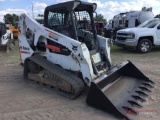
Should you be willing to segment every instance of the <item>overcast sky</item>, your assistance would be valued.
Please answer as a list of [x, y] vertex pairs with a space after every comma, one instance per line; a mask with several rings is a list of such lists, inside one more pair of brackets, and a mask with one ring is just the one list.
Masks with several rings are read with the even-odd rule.
[[[84, 1], [93, 2], [97, 3], [97, 13], [100, 14], [100, 13], [104, 15], [104, 16], [107, 20], [111, 19], [114, 15], [118, 14], [121, 12], [126, 12], [132, 10], [141, 10], [143, 6], [144, 7], [152, 7], [154, 15], [160, 14], [160, 0], [111, 0], [82, 0]], [[61, 2], [67, 1], [71, 1], [69, 0], [0, 0], [0, 22], [3, 22], [3, 16], [8, 13], [12, 14], [14, 13], [18, 15], [25, 12], [25, 13], [29, 13], [27, 14], [32, 15], [32, 4], [34, 9], [33, 11], [35, 16], [37, 16], [37, 14], [43, 14], [44, 10], [44, 9], [46, 6]]]

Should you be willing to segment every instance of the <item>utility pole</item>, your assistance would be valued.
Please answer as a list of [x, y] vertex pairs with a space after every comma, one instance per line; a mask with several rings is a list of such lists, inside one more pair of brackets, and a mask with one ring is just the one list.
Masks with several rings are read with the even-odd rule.
[[34, 20], [34, 7], [32, 2], [32, 17]]

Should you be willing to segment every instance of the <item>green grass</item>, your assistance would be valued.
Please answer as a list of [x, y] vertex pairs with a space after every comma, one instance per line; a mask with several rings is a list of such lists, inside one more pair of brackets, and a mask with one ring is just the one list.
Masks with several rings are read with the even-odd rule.
[[121, 52], [122, 50], [123, 49], [115, 45], [114, 45], [112, 46], [111, 47], [111, 53], [117, 52]]

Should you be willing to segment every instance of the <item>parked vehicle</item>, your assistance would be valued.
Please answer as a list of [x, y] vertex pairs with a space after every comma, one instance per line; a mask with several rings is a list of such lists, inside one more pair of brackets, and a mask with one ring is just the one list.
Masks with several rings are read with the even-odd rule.
[[117, 46], [127, 49], [131, 49], [136, 50], [141, 53], [145, 53], [149, 52], [152, 48], [153, 46], [157, 46], [160, 45], [160, 19], [158, 18], [154, 18], [149, 20], [148, 20], [145, 22], [134, 28], [130, 28], [124, 29], [117, 31], [117, 36], [116, 41], [115, 41]]
[[95, 21], [95, 25], [97, 30], [97, 34], [103, 36], [104, 36], [104, 25], [105, 27], [104, 22], [100, 21]]
[[19, 34], [20, 34], [20, 32], [17, 26], [13, 26], [11, 25], [7, 27], [7, 29], [12, 31], [13, 35], [13, 38], [16, 39], [17, 39]]
[[[78, 21], [78, 28], [80, 28], [86, 30], [92, 31], [91, 21], [87, 20], [82, 20]], [[100, 21], [95, 21], [95, 23], [94, 21], [97, 32], [98, 35], [104, 36], [104, 22]]]
[[105, 37], [110, 38], [111, 38], [115, 39], [116, 37], [116, 32], [121, 29], [128, 28], [130, 28], [135, 27], [149, 19], [154, 18], [154, 15], [152, 11], [152, 8], [149, 8], [143, 7], [141, 11], [132, 11], [124, 13], [120, 13], [120, 14], [114, 16], [112, 20], [109, 21], [109, 24], [106, 25], [105, 30]]
[[8, 52], [12, 50], [13, 50], [13, 49], [15, 45], [15, 41], [13, 39], [13, 34], [11, 30], [7, 30], [6, 25], [5, 24], [0, 22], [0, 51], [3, 51]]

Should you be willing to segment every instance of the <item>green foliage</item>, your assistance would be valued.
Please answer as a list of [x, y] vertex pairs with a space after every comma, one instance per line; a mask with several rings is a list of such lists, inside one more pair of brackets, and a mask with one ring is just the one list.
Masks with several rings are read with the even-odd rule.
[[105, 25], [107, 22], [107, 21], [102, 14], [97, 14], [96, 18], [95, 16], [94, 19], [96, 21], [100, 21], [104, 22]]
[[160, 14], [158, 14], [154, 17], [156, 18], [160, 18]]
[[36, 16], [40, 17], [44, 17], [44, 15], [43, 14], [39, 14]]
[[16, 22], [20, 21], [19, 20], [19, 16], [15, 14], [7, 14], [5, 15], [4, 16], [4, 20], [5, 24], [12, 24], [14, 26]]
[[34, 19], [39, 23], [42, 24], [44, 23], [44, 15], [43, 14], [39, 14], [36, 16], [40, 18], [39, 19], [37, 18]]

